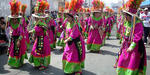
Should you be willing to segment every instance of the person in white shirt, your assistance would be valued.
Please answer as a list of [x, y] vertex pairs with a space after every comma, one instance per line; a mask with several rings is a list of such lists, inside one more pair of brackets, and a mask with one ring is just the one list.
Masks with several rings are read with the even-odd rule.
[[150, 12], [148, 12], [148, 8], [145, 8], [144, 11], [144, 13], [140, 14], [140, 18], [143, 20], [144, 28], [144, 44], [148, 43], [147, 42], [147, 38], [150, 32]]

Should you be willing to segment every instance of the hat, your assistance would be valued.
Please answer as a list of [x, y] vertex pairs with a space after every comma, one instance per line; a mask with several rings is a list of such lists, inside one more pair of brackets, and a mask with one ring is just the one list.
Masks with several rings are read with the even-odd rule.
[[147, 8], [145, 8], [144, 11], [149, 9]]
[[10, 4], [11, 15], [7, 16], [10, 18], [21, 18], [20, 14], [19, 16], [21, 2], [17, 0], [11, 0], [9, 4]]
[[94, 0], [92, 1], [93, 7], [92, 8], [92, 12], [99, 12], [103, 11], [104, 5], [104, 3], [102, 1], [98, 0]]
[[48, 14], [45, 14], [45, 10], [48, 10], [49, 8], [49, 3], [47, 1], [43, 0], [37, 0], [37, 1], [36, 5], [34, 9], [35, 9], [35, 14], [32, 14], [33, 17], [41, 18], [45, 18], [48, 17]]
[[128, 14], [132, 16], [136, 15], [137, 11], [140, 6], [140, 4], [143, 3], [141, 2], [145, 0], [129, 0], [124, 6], [123, 12]]

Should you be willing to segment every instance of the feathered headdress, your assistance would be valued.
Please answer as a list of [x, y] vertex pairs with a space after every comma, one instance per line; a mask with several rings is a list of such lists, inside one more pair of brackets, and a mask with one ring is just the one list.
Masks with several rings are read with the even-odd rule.
[[125, 10], [124, 8], [124, 12], [125, 12], [131, 15], [136, 14], [137, 11], [140, 6], [140, 4], [145, 0], [129, 0], [124, 6]]
[[35, 9], [35, 14], [33, 14], [34, 17], [45, 18], [46, 17], [45, 10], [48, 10], [50, 5], [49, 4], [47, 1], [48, 0], [37, 0], [37, 1], [36, 5], [34, 9]]
[[69, 9], [71, 13], [77, 13], [78, 12], [81, 7], [82, 9], [82, 5], [84, 1], [85, 0], [71, 0], [71, 2], [69, 4]]
[[22, 5], [21, 6], [21, 11], [24, 15], [25, 14], [27, 6], [28, 5], [24, 4]]
[[104, 10], [104, 12], [109, 12], [109, 8], [110, 9], [107, 5]]
[[85, 13], [86, 12], [85, 8], [82, 8], [82, 7], [77, 11], [80, 13]]
[[122, 13], [121, 12], [123, 8], [121, 7], [119, 8], [118, 9], [118, 13]]
[[59, 8], [59, 12], [62, 13], [64, 12], [64, 9], [61, 5]]
[[69, 2], [67, 1], [66, 0], [65, 5], [64, 13], [69, 13]]
[[114, 11], [115, 10], [111, 9], [110, 8], [109, 13], [114, 13]]
[[37, 3], [35, 9], [37, 14], [38, 13], [44, 13], [46, 9], [50, 8], [49, 7], [49, 3], [47, 1], [43, 0], [37, 0]]
[[102, 1], [98, 0], [93, 0], [92, 2], [93, 6], [92, 10], [94, 11], [98, 11], [103, 10], [104, 6], [104, 3]]
[[68, 9], [69, 7], [69, 2], [67, 0], [65, 3], [65, 9]]
[[86, 8], [85, 11], [85, 13], [91, 13], [90, 9], [88, 8]]
[[20, 8], [21, 2], [17, 0], [11, 0], [9, 4], [10, 4], [11, 16], [19, 16]]

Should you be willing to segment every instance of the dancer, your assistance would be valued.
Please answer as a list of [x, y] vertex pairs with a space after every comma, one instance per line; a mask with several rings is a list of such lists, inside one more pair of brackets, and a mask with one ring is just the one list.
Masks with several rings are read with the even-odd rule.
[[136, 15], [137, 10], [140, 6], [140, 5], [143, 0], [130, 0], [124, 5], [126, 9], [123, 10], [124, 15], [126, 18], [125, 22], [124, 24], [126, 28], [124, 36], [124, 38], [121, 48], [119, 57], [118, 61], [117, 70], [117, 74], [120, 75], [146, 75], [146, 64], [147, 66], [146, 59], [146, 52], [143, 40], [142, 41], [143, 29], [143, 25], [141, 20], [139, 20], [139, 19]]
[[15, 68], [18, 68], [24, 64], [24, 60], [26, 56], [27, 58], [26, 52], [25, 37], [24, 39], [23, 29], [21, 24], [22, 24], [21, 18], [23, 17], [19, 15], [21, 2], [20, 2], [17, 0], [12, 0], [10, 3], [11, 9], [10, 7], [11, 11], [11, 15], [7, 17], [9, 18], [8, 22], [8, 26], [12, 27], [11, 28], [11, 33], [10, 31], [11, 35], [10, 33], [11, 37], [11, 40], [9, 50], [9, 52], [8, 65]]
[[93, 12], [93, 16], [89, 19], [89, 23], [90, 27], [87, 40], [87, 49], [93, 52], [97, 52], [101, 53], [100, 49], [102, 46], [102, 38], [103, 32], [104, 28], [103, 30], [104, 18], [102, 17], [102, 13], [104, 6], [103, 2], [102, 2], [98, 0], [93, 0], [92, 5], [93, 3], [94, 8], [93, 6], [94, 11], [91, 12]]
[[[78, 0], [77, 2], [73, 0], [71, 0], [69, 7], [70, 11], [69, 9], [68, 13], [66, 13], [67, 23], [66, 30], [65, 34], [66, 34], [64, 43], [66, 43], [63, 55], [63, 69], [65, 74], [70, 74], [81, 75], [82, 73], [82, 68], [84, 68], [85, 52], [85, 45], [84, 40], [82, 36], [80, 30], [79, 32], [79, 27], [75, 17], [75, 13], [77, 13], [76, 9], [77, 11], [81, 6], [83, 2], [83, 0]], [[75, 7], [78, 5], [80, 7]], [[75, 6], [73, 5], [74, 3], [75, 5]]]
[[22, 24], [25, 38], [26, 42], [25, 41], [27, 49], [28, 51], [30, 47], [30, 42], [28, 28], [27, 30], [28, 24], [28, 19], [25, 15], [26, 10], [27, 6], [28, 5], [25, 4], [21, 5], [21, 13], [23, 17], [22, 18]]
[[48, 17], [45, 13], [45, 9], [49, 6], [48, 2], [47, 2], [43, 0], [38, 0], [37, 3], [36, 7], [35, 8], [35, 14], [32, 15], [35, 19], [36, 22], [34, 26], [35, 26], [33, 30], [30, 31], [31, 34], [32, 32], [35, 40], [31, 53], [31, 55], [29, 61], [30, 63], [34, 63], [34, 66], [40, 70], [42, 70], [46, 68], [47, 68], [50, 63], [51, 50], [50, 45], [50, 39], [48, 33], [48, 27], [45, 21], [45, 18]]

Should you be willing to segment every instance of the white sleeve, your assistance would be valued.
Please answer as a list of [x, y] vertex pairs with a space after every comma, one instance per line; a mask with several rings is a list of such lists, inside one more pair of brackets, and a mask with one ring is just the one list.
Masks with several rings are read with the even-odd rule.
[[142, 15], [143, 16], [140, 12], [140, 19], [142, 19]]

